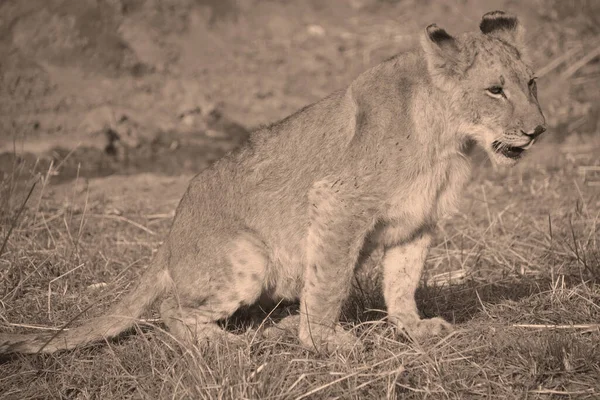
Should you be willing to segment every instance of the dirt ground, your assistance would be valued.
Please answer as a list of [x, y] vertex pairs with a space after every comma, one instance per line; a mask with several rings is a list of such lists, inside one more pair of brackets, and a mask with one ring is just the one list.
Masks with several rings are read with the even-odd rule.
[[41, 156], [43, 168], [50, 160], [62, 164], [59, 180], [73, 178], [81, 161], [80, 175], [91, 176], [148, 171], [170, 174], [198, 171], [246, 138], [246, 130], [276, 120], [347, 85], [360, 72], [390, 56], [414, 46], [423, 27], [434, 21], [455, 33], [475, 28], [481, 15], [487, 10], [501, 8], [517, 13], [527, 28], [539, 77], [540, 97], [555, 136], [598, 131], [598, 59], [588, 57], [597, 51], [597, 9], [592, 1], [581, 1], [579, 7], [564, 7], [559, 0], [533, 0], [525, 2], [490, 1], [426, 1], [340, 0], [332, 2], [307, 1], [133, 0], [4, 0], [0, 5], [0, 171], [8, 171], [15, 153], [31, 162]]
[[[0, 254], [0, 330], [51, 329], [85, 315], [97, 315], [139, 276], [165, 235], [179, 199], [191, 177], [245, 141], [253, 128], [280, 119], [344, 86], [368, 67], [416, 45], [425, 26], [434, 22], [453, 33], [476, 29], [482, 14], [495, 9], [510, 11], [521, 17], [537, 72], [540, 99], [550, 130], [523, 163], [511, 170], [495, 170], [480, 157], [458, 216], [443, 222], [431, 254], [419, 301], [425, 316], [441, 315], [464, 326], [469, 333], [459, 333], [427, 351], [392, 341], [385, 329], [376, 328], [373, 354], [327, 361], [293, 347], [250, 340], [245, 353], [216, 347], [200, 358], [182, 348], [160, 328], [144, 329], [104, 349], [92, 348], [52, 357], [0, 359], [0, 398], [482, 398], [597, 398], [600, 394], [600, 351], [598, 338], [600, 258], [600, 6], [596, 0], [458, 0], [454, 1], [382, 0], [26, 0], [2, 0], [0, 10], [0, 239], [9, 238]], [[345, 312], [349, 324], [374, 320], [372, 309], [382, 309], [381, 298], [353, 296]], [[582, 333], [532, 332], [519, 325], [567, 324], [584, 326]], [[20, 208], [33, 182], [38, 182], [22, 214]], [[438, 282], [455, 283], [448, 289], [431, 288]]]

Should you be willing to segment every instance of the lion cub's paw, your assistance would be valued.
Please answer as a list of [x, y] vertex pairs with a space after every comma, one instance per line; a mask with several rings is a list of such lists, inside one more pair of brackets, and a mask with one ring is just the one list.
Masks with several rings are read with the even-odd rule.
[[299, 338], [302, 345], [309, 350], [314, 350], [320, 353], [330, 354], [336, 352], [348, 353], [354, 351], [362, 351], [363, 345], [359, 338], [344, 329], [339, 324], [333, 328], [327, 328], [312, 326], [305, 328], [301, 327], [299, 333]]
[[414, 339], [420, 339], [433, 336], [445, 335], [453, 331], [453, 325], [439, 317], [428, 319], [421, 319], [417, 317], [411, 317], [409, 318], [396, 318], [395, 323], [399, 333]]
[[300, 315], [291, 315], [284, 318], [276, 324], [263, 330], [262, 335], [265, 339], [274, 340], [275, 341], [290, 337], [295, 337], [298, 331], [300, 319]]
[[206, 351], [216, 347], [221, 347], [231, 349], [247, 348], [249, 345], [248, 337], [243, 334], [236, 334], [224, 331], [219, 331], [215, 330], [208, 333], [204, 332], [202, 336], [198, 335], [195, 337], [188, 337], [189, 344], [194, 346], [201, 351]]
[[324, 328], [317, 325], [312, 325], [300, 329], [300, 314], [286, 317], [274, 326], [265, 329], [262, 334], [263, 337], [270, 340], [281, 340], [293, 337], [299, 333], [300, 341], [303, 347], [322, 353], [332, 353], [337, 351], [344, 352], [356, 351], [362, 349], [362, 342], [355, 336], [338, 325], [333, 328]]

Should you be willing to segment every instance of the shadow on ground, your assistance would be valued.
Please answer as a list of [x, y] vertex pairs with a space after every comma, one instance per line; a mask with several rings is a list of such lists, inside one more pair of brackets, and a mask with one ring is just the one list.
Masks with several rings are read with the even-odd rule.
[[[440, 287], [422, 287], [418, 289], [416, 296], [418, 308], [425, 319], [440, 316], [449, 321], [456, 324], [466, 323], [482, 313], [486, 307], [505, 302], [515, 302], [549, 290], [551, 281], [545, 278], [525, 279], [502, 282], [484, 283], [473, 281], [469, 281], [463, 284]], [[343, 308], [341, 321], [351, 324], [380, 321], [386, 317], [386, 308], [381, 289], [376, 284], [369, 288], [363, 283], [359, 284], [355, 282], [353, 291]], [[279, 304], [266, 302], [239, 311], [226, 321], [222, 321], [222, 326], [231, 331], [242, 332], [249, 328], [256, 328], [262, 325], [268, 326], [279, 321], [287, 316], [299, 313], [299, 303], [287, 302]]]

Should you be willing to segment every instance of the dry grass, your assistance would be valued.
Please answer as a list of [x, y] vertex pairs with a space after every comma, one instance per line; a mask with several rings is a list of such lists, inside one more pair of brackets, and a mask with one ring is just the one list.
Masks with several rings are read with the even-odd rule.
[[[202, 350], [183, 347], [156, 323], [141, 322], [136, 331], [115, 341], [49, 356], [7, 356], [0, 366], [3, 398], [310, 398], [469, 398], [474, 397], [513, 398], [597, 398], [600, 393], [597, 377], [600, 372], [600, 286], [600, 249], [599, 245], [600, 192], [589, 173], [598, 163], [599, 140], [588, 139], [584, 147], [542, 145], [515, 169], [495, 171], [484, 165], [468, 188], [461, 214], [442, 224], [438, 241], [429, 258], [430, 275], [437, 275], [437, 285], [425, 284], [417, 296], [425, 316], [441, 315], [457, 324], [458, 331], [448, 337], [416, 344], [398, 338], [382, 319], [383, 304], [376, 275], [365, 273], [343, 314], [349, 328], [364, 339], [366, 350], [326, 357], [302, 350], [293, 334], [278, 342], [263, 340], [256, 330], [262, 322], [243, 313], [227, 325], [244, 337], [244, 347], [217, 342]], [[34, 324], [37, 329], [51, 329], [101, 312], [136, 280], [167, 229], [171, 217], [167, 213], [186, 183], [183, 178], [168, 200], [145, 203], [131, 192], [117, 207], [103, 192], [103, 184], [86, 186], [80, 180], [54, 188], [41, 181], [14, 225], [31, 184], [11, 190], [11, 207], [3, 211], [2, 239], [14, 227], [1, 258], [1, 323], [3, 331], [22, 331]], [[115, 194], [133, 180], [112, 181]], [[458, 283], [439, 285], [445, 276], [460, 277]], [[552, 164], [544, 158], [552, 147]]]

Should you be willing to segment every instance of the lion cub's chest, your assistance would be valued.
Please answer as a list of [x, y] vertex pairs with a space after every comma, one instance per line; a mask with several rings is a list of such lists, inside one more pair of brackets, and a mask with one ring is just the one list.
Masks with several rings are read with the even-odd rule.
[[412, 179], [397, 187], [388, 201], [382, 226], [384, 232], [380, 232], [381, 240], [388, 245], [405, 240], [424, 227], [435, 224], [439, 218], [455, 212], [462, 189], [469, 178], [470, 166], [467, 160], [460, 154], [442, 161], [429, 171], [417, 175]]

